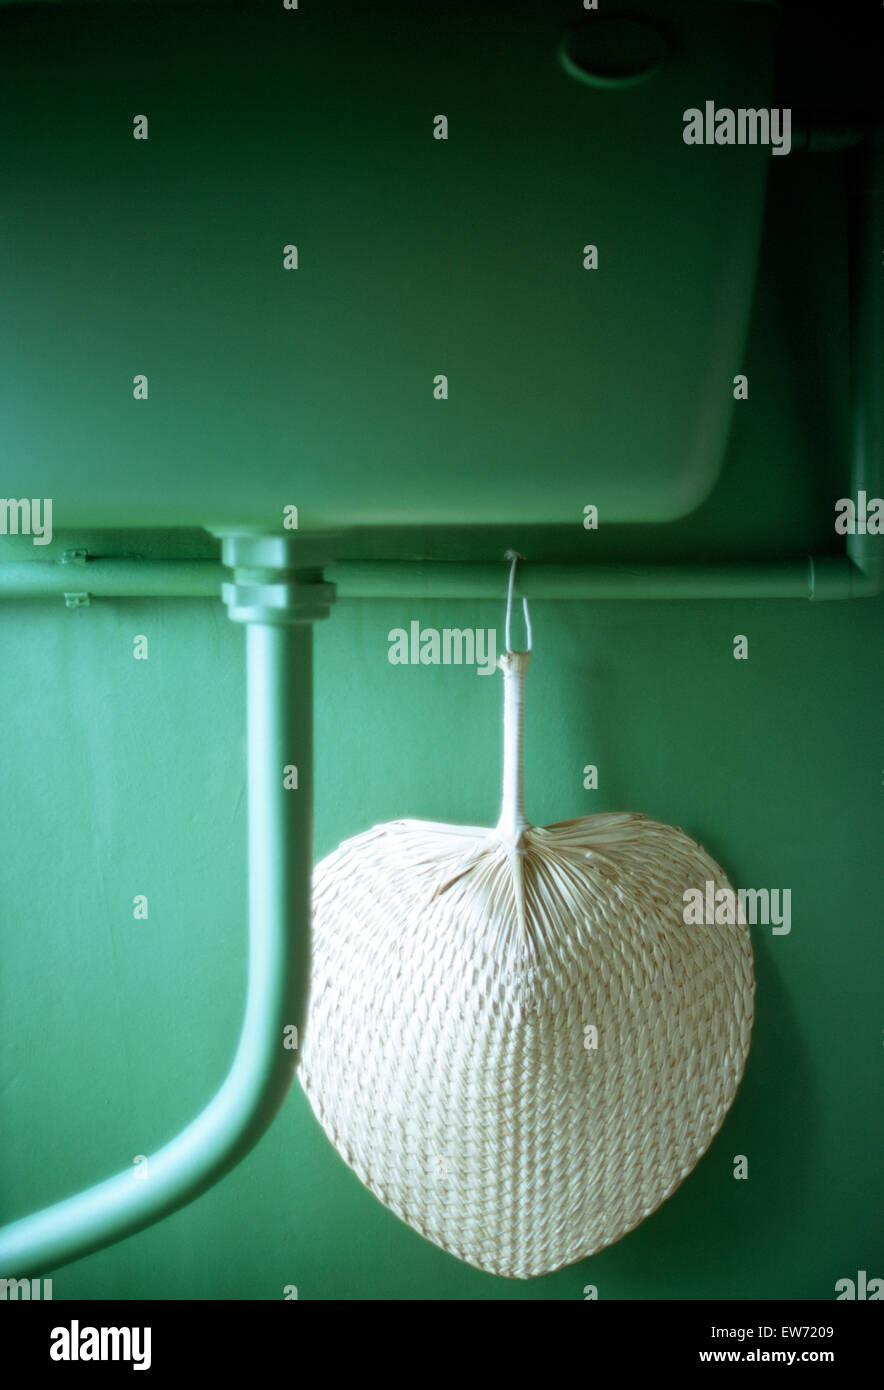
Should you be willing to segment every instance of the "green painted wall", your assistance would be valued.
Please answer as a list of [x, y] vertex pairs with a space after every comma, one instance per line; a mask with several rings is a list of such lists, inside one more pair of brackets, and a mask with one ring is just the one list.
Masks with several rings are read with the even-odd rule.
[[[148, 1232], [57, 1272], [55, 1297], [281, 1297], [284, 1283], [296, 1283], [302, 1298], [578, 1298], [589, 1281], [606, 1297], [832, 1297], [836, 1278], [879, 1267], [881, 848], [880, 702], [884, 601], [851, 606], [790, 603], [535, 605], [537, 653], [530, 689], [527, 774], [529, 813], [542, 822], [603, 809], [638, 809], [689, 829], [742, 885], [792, 887], [794, 928], [786, 938], [755, 928], [759, 1012], [746, 1079], [720, 1136], [678, 1193], [630, 1237], [581, 1266], [524, 1285], [472, 1272], [412, 1233], [363, 1189], [327, 1143], [297, 1088], [253, 1156], [209, 1194]], [[231, 1058], [243, 994], [245, 920], [242, 635], [211, 603], [101, 605], [75, 614], [44, 602], [3, 607], [4, 800], [0, 881], [3, 923], [3, 1207], [10, 1218], [106, 1175], [162, 1142], [209, 1098]], [[499, 683], [456, 668], [398, 669], [386, 663], [386, 631], [416, 611], [409, 604], [343, 604], [317, 636], [317, 854], [376, 821], [407, 815], [481, 823], [497, 810]], [[495, 625], [495, 605], [422, 604], [418, 615], [429, 625]], [[582, 766], [599, 762], [601, 791], [582, 791]], [[140, 891], [150, 898], [149, 922], [133, 922], [131, 900]], [[132, 661], [132, 634], [150, 635], [150, 661]], [[732, 660], [733, 633], [749, 634], [750, 662]], [[733, 1154], [749, 1155], [750, 1181], [732, 1180]]]
[[[603, 810], [637, 810], [680, 825], [702, 841], [738, 885], [792, 888], [792, 934], [756, 928], [757, 1023], [747, 1074], [732, 1111], [706, 1157], [670, 1201], [622, 1242], [577, 1267], [527, 1283], [498, 1280], [467, 1268], [412, 1233], [363, 1189], [327, 1143], [298, 1088], [252, 1156], [206, 1196], [147, 1232], [54, 1273], [55, 1298], [277, 1298], [293, 1282], [302, 1298], [579, 1298], [590, 1281], [604, 1298], [831, 1298], [838, 1278], [884, 1273], [880, 1195], [882, 902], [884, 597], [853, 603], [537, 603], [527, 725], [527, 812], [540, 823]], [[0, 603], [0, 705], [4, 716], [0, 832], [2, 1216], [13, 1219], [115, 1171], [163, 1142], [210, 1098], [232, 1058], [245, 986], [244, 636], [213, 602], [105, 602], [68, 612], [59, 600]], [[833, 502], [847, 490], [848, 435], [844, 190], [839, 160], [777, 161], [771, 173], [759, 277], [745, 362], [751, 398], [736, 409], [720, 485], [685, 521], [658, 527], [447, 530], [431, 526], [348, 535], [341, 553], [496, 557], [511, 543], [530, 556], [659, 560], [794, 556], [835, 549]], [[502, 604], [343, 601], [316, 633], [317, 857], [370, 824], [404, 815], [478, 823], [496, 816], [501, 683], [458, 668], [392, 668], [386, 659], [388, 630], [418, 617], [426, 626], [501, 626]], [[89, 541], [109, 553], [212, 553], [206, 537], [112, 533]], [[0, 560], [34, 558], [27, 540], [0, 539]], [[600, 791], [583, 791], [582, 767], [599, 763]], [[749, 636], [749, 662], [732, 660], [734, 634]], [[132, 920], [134, 894], [149, 895], [149, 921]], [[733, 1181], [735, 1153], [749, 1156], [750, 1181]], [[134, 635], [149, 636], [149, 661], [132, 660]], [[73, 530], [51, 549], [83, 541]]]

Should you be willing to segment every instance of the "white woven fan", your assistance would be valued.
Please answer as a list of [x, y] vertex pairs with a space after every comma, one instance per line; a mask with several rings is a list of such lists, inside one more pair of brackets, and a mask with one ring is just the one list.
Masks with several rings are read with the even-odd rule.
[[754, 986], [750, 935], [746, 925], [685, 925], [684, 890], [730, 887], [720, 867], [682, 831], [636, 814], [599, 814], [540, 828], [526, 822], [522, 794], [523, 693], [531, 643], [527, 607], [528, 652], [510, 649], [510, 618], [516, 557], [511, 553], [504, 675], [504, 773], [501, 817], [494, 830], [410, 820], [382, 824], [341, 844], [314, 872], [314, 948], [309, 1015], [299, 1076], [316, 1116], [335, 1148], [374, 1195], [418, 1232], [457, 1257], [490, 1273], [524, 1278], [555, 1270], [617, 1241], [657, 1208], [692, 1170], [719, 1128], [739, 1085], [750, 1043]]

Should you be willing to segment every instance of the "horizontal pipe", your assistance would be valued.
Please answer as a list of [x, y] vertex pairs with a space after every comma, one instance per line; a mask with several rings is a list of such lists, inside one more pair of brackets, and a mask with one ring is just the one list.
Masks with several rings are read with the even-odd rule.
[[194, 560], [174, 561], [122, 558], [98, 558], [75, 564], [31, 560], [23, 562], [0, 563], [0, 597], [48, 597], [70, 593], [86, 593], [95, 597], [130, 598], [155, 597], [220, 598], [223, 567], [215, 560]]
[[[562, 563], [520, 564], [520, 590], [527, 598], [560, 600], [761, 598], [840, 599], [881, 592], [884, 580], [867, 574], [845, 557], [810, 557], [798, 560], [709, 565], [649, 565]], [[227, 573], [219, 563], [207, 560], [178, 562], [96, 559], [78, 567], [79, 584], [72, 584], [68, 566], [32, 561], [0, 565], [0, 598], [50, 597], [81, 591], [100, 598], [219, 597]], [[498, 599], [506, 576], [502, 559], [500, 564], [387, 560], [340, 561], [325, 568], [325, 577], [337, 586], [338, 599], [430, 598], [437, 599]]]
[[[810, 569], [807, 560], [766, 565], [688, 566], [598, 565], [575, 563], [519, 563], [519, 591], [529, 599], [579, 600], [584, 599], [674, 599], [732, 597], [810, 597]], [[329, 568], [328, 577], [336, 582], [338, 597], [394, 598], [498, 599], [505, 579], [503, 564], [471, 564], [379, 561], [363, 562], [350, 561]]]
[[[276, 627], [256, 624], [247, 627], [247, 682], [249, 893], [249, 955], [247, 1000], [240, 1039], [232, 1067], [217, 1094], [195, 1120], [137, 1169], [132, 1167], [76, 1195], [0, 1230], [0, 1277], [25, 1278], [43, 1274], [142, 1229], [198, 1197], [241, 1160], [266, 1130], [286, 1095], [295, 1070], [297, 1051], [285, 1043], [302, 1039], [309, 974], [309, 924], [312, 859], [311, 801], [312, 773], [312, 627], [307, 623]], [[285, 790], [282, 773], [287, 764], [298, 766], [298, 790]], [[300, 1030], [294, 1038], [285, 1031], [291, 1024]]]

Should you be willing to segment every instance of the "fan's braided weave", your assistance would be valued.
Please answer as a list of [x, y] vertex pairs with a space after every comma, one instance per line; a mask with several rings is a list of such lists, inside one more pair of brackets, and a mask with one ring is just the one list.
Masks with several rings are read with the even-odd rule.
[[317, 867], [314, 877], [314, 960], [309, 1017], [300, 1071], [301, 1083], [328, 1138], [366, 1186], [389, 1208], [423, 1235], [469, 1264], [500, 1275], [526, 1278], [569, 1264], [621, 1238], [669, 1196], [705, 1152], [733, 1100], [749, 1049], [754, 989], [750, 936], [746, 925], [685, 925], [684, 889], [729, 888], [721, 868], [682, 831], [635, 814], [605, 814], [524, 830], [516, 848], [496, 831], [406, 820], [381, 825], [344, 843]]

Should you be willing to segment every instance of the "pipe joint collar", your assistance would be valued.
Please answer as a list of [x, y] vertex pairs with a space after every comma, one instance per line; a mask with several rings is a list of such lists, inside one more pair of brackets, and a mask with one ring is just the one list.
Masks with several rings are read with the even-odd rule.
[[336, 594], [336, 586], [323, 578], [322, 567], [334, 558], [334, 537], [327, 534], [293, 535], [222, 533], [222, 564], [231, 571], [231, 578], [222, 584], [222, 596], [232, 621], [276, 625], [317, 621], [328, 616]]

